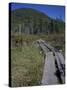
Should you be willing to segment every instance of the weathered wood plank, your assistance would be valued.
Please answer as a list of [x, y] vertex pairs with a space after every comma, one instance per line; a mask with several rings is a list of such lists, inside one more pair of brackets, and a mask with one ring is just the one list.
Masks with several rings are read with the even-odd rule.
[[55, 69], [55, 64], [53, 54], [54, 53], [50, 52], [46, 54], [46, 56], [44, 68], [42, 81], [42, 85], [47, 85], [58, 84], [58, 80], [55, 74], [56, 70]]
[[[42, 81], [42, 85], [46, 85], [44, 84], [49, 85], [63, 83], [65, 82], [65, 75], [64, 71], [65, 73], [65, 68], [64, 67], [65, 63], [63, 55], [57, 50], [52, 47], [52, 46], [48, 44], [44, 41], [42, 40], [38, 40], [38, 42], [41, 48], [46, 55], [45, 63], [44, 68]], [[52, 52], [51, 53], [51, 51], [52, 51]]]

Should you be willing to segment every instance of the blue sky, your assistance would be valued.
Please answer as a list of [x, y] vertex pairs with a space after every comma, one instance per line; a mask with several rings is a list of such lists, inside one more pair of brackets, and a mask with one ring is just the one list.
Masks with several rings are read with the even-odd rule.
[[17, 3], [11, 3], [11, 10], [14, 10], [20, 8], [32, 8], [42, 12], [53, 18], [59, 18], [63, 20], [64, 22], [65, 20], [65, 7], [63, 6], [49, 5], [35, 4], [31, 4]]

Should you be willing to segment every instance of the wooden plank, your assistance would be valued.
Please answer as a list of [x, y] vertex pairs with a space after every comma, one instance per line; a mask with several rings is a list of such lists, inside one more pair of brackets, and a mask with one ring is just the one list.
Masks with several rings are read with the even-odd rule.
[[[60, 73], [60, 76], [62, 83], [65, 83], [65, 75], [64, 74], [65, 74], [64, 69], [62, 68], [61, 63], [63, 63], [64, 64], [64, 61], [63, 58], [61, 57], [61, 54], [59, 54], [58, 52], [55, 53], [55, 59], [57, 63], [58, 69]], [[58, 57], [58, 54], [60, 55], [60, 58]], [[63, 60], [63, 61], [62, 60]], [[62, 62], [61, 62], [62, 61]]]
[[44, 68], [42, 81], [42, 85], [49, 85], [58, 84], [58, 80], [55, 74], [56, 70], [55, 68], [55, 64], [53, 54], [54, 53], [50, 52], [46, 54], [46, 56]]
[[57, 52], [57, 54], [60, 60], [61, 64], [65, 64], [65, 61], [63, 55], [59, 52]]

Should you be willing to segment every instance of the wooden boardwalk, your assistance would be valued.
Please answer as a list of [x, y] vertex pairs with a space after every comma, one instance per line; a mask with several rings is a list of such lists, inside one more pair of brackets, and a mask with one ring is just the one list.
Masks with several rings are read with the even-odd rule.
[[53, 54], [52, 52], [48, 52], [47, 54], [46, 52], [46, 56], [44, 68], [42, 80], [42, 85], [49, 85], [58, 84], [58, 80], [55, 74], [56, 70], [55, 65]]
[[64, 65], [65, 67], [65, 61], [63, 56], [60, 52], [56, 50], [51, 46], [44, 41], [43, 40], [39, 40], [37, 41], [40, 47], [44, 54], [46, 54], [46, 56], [44, 66], [42, 80], [41, 84], [44, 85], [48, 85], [59, 84], [63, 83], [61, 84], [65, 83], [65, 70]]

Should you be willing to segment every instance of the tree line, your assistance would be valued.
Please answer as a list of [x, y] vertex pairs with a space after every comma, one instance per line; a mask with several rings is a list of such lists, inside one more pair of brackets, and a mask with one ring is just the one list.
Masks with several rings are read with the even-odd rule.
[[[25, 19], [25, 21], [16, 25], [16, 29], [14, 26], [14, 32], [17, 32], [31, 34], [47, 34], [56, 33], [60, 33], [64, 32], [65, 25], [63, 21], [62, 20], [54, 19], [56, 20], [52, 19], [50, 21], [46, 20], [48, 21], [44, 20], [42, 19], [44, 18], [41, 18], [37, 21], [36, 19], [32, 20], [30, 18], [26, 18], [28, 19]], [[12, 28], [13, 28], [13, 27], [12, 26]]]

